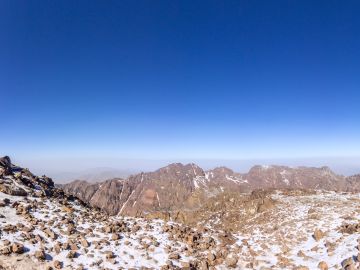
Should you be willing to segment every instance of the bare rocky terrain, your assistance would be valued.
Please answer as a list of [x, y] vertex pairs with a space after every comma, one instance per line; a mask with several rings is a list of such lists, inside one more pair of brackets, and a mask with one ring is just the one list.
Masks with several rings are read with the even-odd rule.
[[13, 165], [8, 157], [0, 158], [0, 269], [244, 269], [360, 269], [360, 195], [357, 191], [359, 176], [345, 177], [336, 175], [327, 168], [292, 168], [276, 166], [268, 167], [256, 166], [246, 174], [238, 174], [226, 168], [219, 168], [205, 172], [194, 164], [173, 164], [155, 172], [138, 174], [125, 179], [114, 179], [95, 184], [77, 181], [61, 189], [55, 186], [51, 178], [34, 176], [29, 170]]
[[237, 173], [226, 167], [219, 167], [209, 171], [205, 171], [195, 164], [188, 164], [174, 163], [156, 171], [133, 175], [126, 179], [113, 179], [98, 183], [89, 183], [85, 181], [76, 181], [63, 185], [62, 189], [67, 193], [78, 197], [90, 205], [103, 210], [112, 215], [119, 214], [136, 216], [140, 217], [152, 212], [165, 212], [173, 215], [176, 211], [195, 210], [201, 207], [205, 203], [220, 194], [231, 192], [248, 194], [254, 190], [291, 189], [318, 189], [330, 191], [342, 191], [355, 192], [360, 191], [360, 179], [359, 175], [348, 177], [338, 175], [326, 167], [317, 168], [309, 167], [261, 166], [255, 166], [244, 174]]

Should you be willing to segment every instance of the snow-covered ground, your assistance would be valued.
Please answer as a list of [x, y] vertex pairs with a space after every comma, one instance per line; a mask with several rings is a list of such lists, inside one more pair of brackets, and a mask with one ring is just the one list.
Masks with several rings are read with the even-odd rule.
[[[341, 263], [346, 259], [352, 256], [356, 257], [359, 253], [358, 247], [360, 239], [360, 233], [345, 234], [339, 233], [339, 227], [343, 224], [356, 224], [360, 222], [360, 194], [352, 194], [318, 191], [317, 194], [289, 196], [278, 193], [272, 196], [278, 202], [276, 208], [266, 213], [265, 217], [258, 214], [252, 220], [248, 220], [245, 229], [246, 233], [236, 235], [238, 239], [237, 244], [243, 247], [238, 256], [246, 261], [254, 263], [253, 268], [258, 269], [265, 267], [273, 269], [292, 269], [296, 267], [303, 266], [309, 269], [318, 269], [319, 262], [324, 261], [330, 269], [342, 269]], [[325, 235], [316, 241], [313, 235], [316, 229], [321, 230]], [[355, 269], [360, 269], [357, 260], [354, 260]]]
[[[72, 240], [76, 243], [79, 249], [77, 258], [71, 259], [65, 258], [70, 250], [63, 250], [57, 254], [53, 253], [49, 254], [49, 258], [63, 262], [63, 265], [73, 269], [82, 264], [87, 269], [100, 269], [97, 264], [104, 268], [110, 269], [129, 268], [151, 267], [156, 268], [166, 264], [168, 257], [164, 249], [171, 244], [166, 234], [161, 233], [164, 222], [160, 220], [154, 220], [150, 222], [142, 219], [131, 218], [111, 217], [107, 221], [102, 221], [89, 218], [82, 214], [89, 212], [89, 210], [75, 204], [73, 206], [74, 211], [70, 214], [62, 210], [62, 206], [51, 199], [46, 199], [40, 207], [31, 213], [34, 218], [58, 235], [56, 240], [50, 240], [44, 231], [36, 226], [32, 232], [34, 235], [38, 235], [45, 240], [44, 243], [39, 243], [33, 244], [29, 241], [25, 240], [20, 229], [15, 233], [9, 233], [3, 232], [1, 240], [23, 243], [28, 250], [26, 253], [31, 256], [43, 246], [46, 250], [52, 250], [55, 241], [62, 244]], [[132, 228], [136, 225], [140, 226], [139, 230], [135, 232], [132, 231], [119, 233], [121, 238], [118, 240], [111, 240], [112, 233], [106, 233], [100, 230], [112, 222], [121, 220], [127, 223], [127, 227]], [[20, 223], [26, 226], [31, 226], [31, 224], [21, 216], [15, 214], [15, 209], [10, 207], [1, 207], [0, 213], [6, 217], [2, 219], [2, 225], [7, 224], [11, 224], [15, 225]], [[66, 229], [66, 224], [62, 224], [62, 218], [67, 218], [70, 216], [76, 223], [76, 228], [78, 233], [70, 236], [63, 234]], [[88, 229], [92, 232], [87, 234], [86, 239], [90, 244], [86, 252], [76, 238], [80, 234]], [[20, 197], [9, 196], [0, 192], [0, 200], [4, 198], [9, 198], [12, 202], [15, 200], [21, 203], [24, 200]], [[107, 251], [113, 252], [117, 257], [113, 263], [105, 259]], [[144, 249], [143, 243], [156, 243], [152, 246], [151, 251]], [[50, 227], [48, 223], [49, 220], [56, 220]], [[39, 200], [39, 198], [31, 198], [30, 200]], [[94, 245], [98, 242], [101, 242], [100, 246]]]
[[[330, 269], [342, 269], [341, 263], [347, 258], [358, 255], [360, 233], [344, 234], [339, 231], [340, 225], [360, 222], [360, 194], [325, 192], [319, 191], [315, 194], [285, 194], [278, 192], [272, 195], [277, 202], [274, 209], [255, 215], [244, 223], [243, 229], [239, 232], [234, 232], [235, 242], [228, 245], [220, 244], [219, 235], [223, 232], [201, 228], [187, 228], [182, 231], [184, 225], [155, 220], [118, 216], [108, 217], [96, 211], [84, 207], [75, 201], [67, 203], [55, 198], [29, 198], [10, 196], [0, 192], [0, 201], [10, 198], [10, 204], [0, 207], [1, 241], [0, 249], [7, 241], [22, 243], [27, 251], [23, 254], [0, 255], [0, 262], [10, 269], [40, 269], [57, 261], [61, 262], [64, 269], [78, 269], [80, 265], [85, 269], [123, 269], [147, 267], [153, 269], [159, 269], [170, 262], [175, 266], [187, 266], [189, 262], [197, 261], [197, 264], [216, 269], [229, 269], [226, 265], [226, 254], [235, 255], [238, 259], [235, 269], [295, 269], [300, 266], [307, 267], [302, 269], [318, 269], [319, 262], [324, 261]], [[179, 236], [195, 234], [201, 231], [202, 239], [212, 237], [216, 244], [204, 249], [190, 242]], [[11, 205], [16, 201], [21, 205], [32, 206], [28, 214], [16, 213], [16, 209]], [[34, 253], [43, 248], [47, 256], [45, 261], [38, 260]], [[179, 226], [179, 233], [171, 233], [163, 229], [167, 225]], [[14, 225], [18, 228], [13, 232], [3, 230], [8, 223]], [[325, 234], [316, 241], [313, 236], [316, 229], [320, 230]], [[57, 235], [53, 240], [46, 232], [47, 228]], [[75, 258], [67, 258], [72, 248], [76, 253]], [[75, 231], [69, 234], [67, 232], [73, 221]], [[209, 253], [215, 254], [217, 261], [208, 259]], [[115, 224], [126, 224], [114, 229], [108, 229]], [[81, 239], [86, 239], [90, 246], [84, 245]], [[358, 262], [354, 258], [354, 266], [359, 267]], [[72, 243], [67, 249], [65, 243]], [[55, 246], [61, 246], [57, 253]], [[203, 260], [207, 263], [200, 264]], [[218, 254], [224, 254], [223, 258]], [[113, 237], [118, 235], [119, 239]], [[191, 233], [186, 232], [191, 229]]]

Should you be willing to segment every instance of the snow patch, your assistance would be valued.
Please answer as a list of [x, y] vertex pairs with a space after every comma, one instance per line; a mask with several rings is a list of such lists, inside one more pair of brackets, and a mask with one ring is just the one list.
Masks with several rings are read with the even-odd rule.
[[130, 195], [126, 201], [122, 206], [119, 212], [119, 214], [121, 214], [124, 208], [130, 199], [134, 192], [134, 190], [133, 190]]

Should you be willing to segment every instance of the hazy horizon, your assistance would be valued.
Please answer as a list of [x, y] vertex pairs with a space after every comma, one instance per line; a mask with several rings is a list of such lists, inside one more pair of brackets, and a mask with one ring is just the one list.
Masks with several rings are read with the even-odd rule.
[[293, 167], [303, 166], [310, 167], [318, 167], [327, 166], [331, 168], [335, 173], [348, 176], [360, 173], [360, 157], [323, 157], [301, 158], [254, 159], [229, 160], [201, 159], [165, 159], [161, 160], [141, 159], [109, 158], [68, 158], [26, 159], [10, 156], [15, 164], [28, 168], [35, 173], [40, 175], [45, 174], [53, 178], [58, 182], [66, 182], [71, 180], [80, 179], [90, 180], [99, 178], [103, 180], [115, 177], [126, 177], [132, 174], [143, 172], [153, 171], [172, 163], [180, 162], [181, 163], [194, 163], [206, 170], [212, 169], [219, 166], [225, 166], [239, 173], [246, 173], [252, 166], [259, 165], [281, 165]]

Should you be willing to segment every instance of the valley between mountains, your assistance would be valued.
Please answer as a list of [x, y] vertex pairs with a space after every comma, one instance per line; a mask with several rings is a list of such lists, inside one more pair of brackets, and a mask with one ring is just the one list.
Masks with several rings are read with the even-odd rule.
[[348, 177], [335, 174], [327, 167], [320, 168], [273, 166], [255, 166], [243, 175], [224, 167], [206, 171], [194, 164], [172, 164], [156, 171], [137, 174], [124, 179], [112, 179], [97, 184], [77, 181], [64, 185], [55, 185], [50, 177], [33, 175], [29, 170], [13, 164], [8, 156], [0, 159], [0, 269], [209, 269], [295, 269], [299, 270], [314, 269], [360, 269], [360, 175]]

